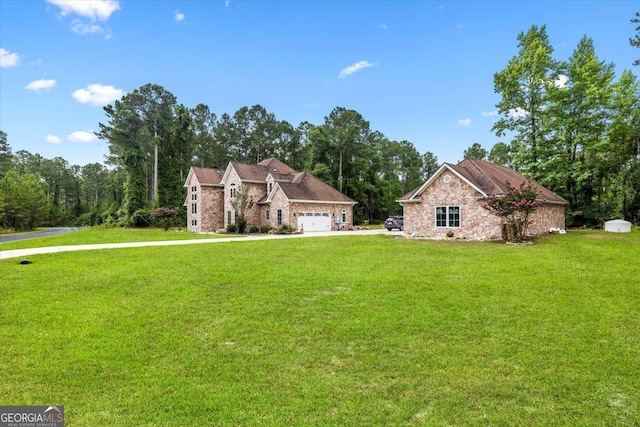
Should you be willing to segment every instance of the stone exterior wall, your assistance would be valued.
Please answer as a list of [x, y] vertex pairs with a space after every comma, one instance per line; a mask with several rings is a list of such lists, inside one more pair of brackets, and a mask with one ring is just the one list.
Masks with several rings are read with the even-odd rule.
[[533, 235], [539, 235], [548, 233], [550, 228], [556, 228], [564, 230], [565, 228], [565, 205], [555, 204], [549, 204], [545, 203], [538, 208], [531, 216], [532, 223], [529, 227], [528, 234]]
[[[272, 197], [270, 204], [266, 204], [262, 206], [262, 211], [261, 216], [263, 225], [268, 225], [274, 228], [278, 228], [277, 219], [277, 209], [282, 209], [282, 224], [287, 224], [292, 226], [289, 210], [290, 205], [283, 192], [278, 187]], [[269, 211], [269, 220], [266, 219], [266, 212]]]
[[[201, 186], [194, 173], [192, 176], [187, 188], [187, 227], [189, 232], [214, 232], [215, 230], [224, 226], [223, 209], [223, 188], [218, 186]], [[192, 214], [192, 205], [194, 202], [197, 206], [196, 213]], [[196, 187], [195, 200], [193, 198], [192, 187]], [[196, 226], [192, 225], [193, 220], [196, 220]]]
[[[409, 203], [404, 205], [404, 233], [409, 234], [417, 233], [431, 239], [447, 239], [447, 233], [452, 232], [454, 238], [462, 238], [472, 240], [482, 240], [501, 239], [501, 220], [482, 207], [484, 201], [477, 200], [478, 192], [452, 173], [446, 171], [436, 178], [421, 196], [421, 203]], [[442, 206], [460, 206], [460, 227], [436, 227], [436, 208]], [[445, 183], [444, 176], [449, 177], [450, 181]]]
[[[409, 235], [416, 233], [431, 239], [446, 239], [448, 232], [453, 232], [453, 238], [463, 238], [469, 240], [502, 240], [502, 220], [482, 207], [486, 200], [477, 198], [481, 195], [465, 182], [452, 173], [445, 171], [433, 181], [427, 189], [422, 193], [420, 203], [405, 203], [404, 208], [404, 233]], [[548, 232], [549, 228], [555, 227], [564, 229], [564, 205], [544, 204], [532, 216], [533, 223], [529, 229], [529, 234], [542, 234]], [[440, 206], [460, 206], [460, 227], [436, 227], [436, 209]], [[444, 179], [447, 175], [451, 180], [447, 183]]]
[[[261, 206], [261, 216], [262, 220], [261, 225], [268, 225], [274, 228], [278, 228], [277, 219], [277, 210], [282, 209], [282, 223], [286, 224], [295, 229], [299, 229], [298, 218], [298, 213], [302, 212], [307, 213], [330, 213], [332, 230], [337, 230], [338, 226], [335, 223], [335, 217], [341, 218], [343, 209], [346, 209], [347, 219], [343, 229], [352, 229], [353, 223], [353, 209], [352, 205], [348, 205], [327, 203], [302, 203], [296, 202], [290, 203], [279, 188], [276, 193], [272, 197], [271, 204], [266, 204]], [[269, 210], [269, 220], [266, 220], [266, 211]]]
[[245, 210], [245, 216], [248, 226], [255, 225], [260, 225], [262, 219], [260, 215], [261, 209], [257, 202], [259, 200], [266, 195], [266, 190], [265, 184], [249, 183], [246, 182], [242, 183], [235, 169], [231, 168], [230, 172], [225, 183], [224, 198], [224, 226], [228, 226], [228, 212], [231, 212], [231, 223], [235, 223], [235, 210], [232, 205], [230, 195], [231, 187], [235, 184], [236, 195], [243, 187], [248, 187], [249, 200], [253, 200], [253, 206]]
[[224, 218], [223, 203], [224, 191], [223, 187], [206, 186], [201, 188], [202, 192], [201, 202], [199, 205], [199, 211], [201, 214], [201, 220], [202, 226], [201, 231], [206, 232], [215, 232], [217, 229], [224, 228]]

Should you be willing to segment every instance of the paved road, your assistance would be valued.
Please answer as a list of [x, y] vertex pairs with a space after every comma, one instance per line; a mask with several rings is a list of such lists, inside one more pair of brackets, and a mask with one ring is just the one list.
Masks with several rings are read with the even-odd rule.
[[0, 245], [0, 260], [22, 257], [32, 255], [63, 252], [73, 251], [106, 249], [139, 247], [152, 246], [160, 246], [196, 244], [227, 243], [279, 239], [320, 237], [339, 236], [355, 236], [360, 235], [383, 234], [401, 236], [402, 232], [390, 232], [385, 229], [377, 229], [373, 230], [342, 231], [320, 232], [311, 232], [302, 234], [280, 235], [259, 235], [242, 237], [186, 240], [139, 242], [104, 244], [78, 245], [44, 247], [36, 248], [9, 250], [3, 251]]
[[0, 235], [0, 243], [30, 239], [34, 238], [45, 237], [67, 233], [81, 230], [85, 227], [49, 227], [51, 228], [46, 228], [42, 231], [40, 231], [29, 233], [20, 233], [8, 235]]

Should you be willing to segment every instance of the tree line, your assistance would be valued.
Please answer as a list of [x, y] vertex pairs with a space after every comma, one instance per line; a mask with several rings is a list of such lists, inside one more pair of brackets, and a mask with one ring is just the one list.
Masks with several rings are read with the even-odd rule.
[[[410, 141], [392, 141], [381, 132], [370, 128], [369, 122], [356, 111], [336, 106], [319, 125], [303, 122], [294, 127], [259, 105], [242, 107], [232, 114], [215, 115], [205, 103], [189, 108], [177, 102], [177, 97], [160, 85], [146, 84], [104, 108], [106, 119], [95, 134], [108, 144], [109, 153], [104, 164], [72, 165], [62, 158], [47, 159], [24, 150], [12, 153], [6, 133], [0, 131], [0, 217], [4, 228], [23, 229], [43, 225], [93, 225], [107, 223], [123, 226], [149, 224], [152, 210], [161, 207], [181, 209], [180, 219], [185, 220], [183, 183], [191, 166], [224, 168], [229, 161], [253, 163], [275, 156], [299, 171], [308, 171], [355, 200], [354, 216], [356, 223], [381, 221], [388, 215], [401, 212], [395, 200], [422, 183], [438, 168], [438, 159], [432, 152], [420, 153]], [[553, 59], [553, 48], [543, 27], [534, 26], [517, 36], [519, 50], [503, 70], [494, 75], [495, 92], [500, 95], [493, 132], [510, 142], [499, 142], [489, 150], [474, 142], [464, 153], [464, 157], [483, 159], [516, 169], [569, 200], [568, 225], [597, 225], [617, 215], [640, 223], [640, 88], [638, 80], [630, 70], [624, 70], [616, 80], [614, 65], [598, 59], [592, 40], [585, 36], [566, 61]], [[640, 35], [628, 40], [632, 46], [640, 47]], [[631, 21], [638, 24], [639, 14]]]
[[489, 155], [494, 160], [515, 168], [563, 197], [569, 201], [569, 223], [575, 225], [597, 225], [611, 218], [623, 217], [636, 223], [640, 222], [640, 85], [635, 75], [629, 70], [624, 69], [616, 80], [614, 63], [608, 63], [597, 56], [592, 40], [584, 35], [567, 60], [556, 60], [545, 27], [532, 26], [529, 30], [518, 35], [518, 53], [508, 63], [506, 68], [494, 75], [495, 92], [502, 97], [497, 106], [500, 119], [492, 127], [497, 136], [511, 137], [511, 143], [494, 146]]
[[[296, 128], [259, 105], [239, 108], [235, 113], [218, 116], [202, 103], [190, 109], [178, 103], [176, 97], [162, 86], [148, 83], [104, 108], [107, 120], [99, 125], [97, 136], [107, 142], [109, 152], [104, 164], [94, 163], [84, 166], [70, 165], [62, 158], [47, 159], [23, 150], [13, 153], [4, 132], [0, 133], [0, 211], [3, 228], [27, 229], [40, 225], [95, 225], [105, 223], [122, 226], [142, 226], [152, 221], [151, 211], [160, 207], [179, 208], [181, 223], [186, 219], [184, 182], [191, 166], [225, 168], [229, 161], [254, 163], [275, 156], [297, 170], [310, 172], [358, 202], [354, 213], [357, 223], [382, 221], [387, 216], [401, 211], [395, 200], [420, 184], [438, 168], [438, 159], [431, 151], [421, 154], [410, 141], [392, 141], [381, 132], [371, 129], [368, 121], [356, 111], [336, 106], [319, 126], [302, 121]], [[28, 188], [34, 197], [26, 197]]]

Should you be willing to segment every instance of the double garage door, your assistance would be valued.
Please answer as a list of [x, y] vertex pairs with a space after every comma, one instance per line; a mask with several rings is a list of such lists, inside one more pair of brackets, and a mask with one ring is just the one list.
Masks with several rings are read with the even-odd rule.
[[298, 228], [303, 230], [304, 232], [321, 231], [331, 231], [331, 217], [330, 213], [298, 213]]

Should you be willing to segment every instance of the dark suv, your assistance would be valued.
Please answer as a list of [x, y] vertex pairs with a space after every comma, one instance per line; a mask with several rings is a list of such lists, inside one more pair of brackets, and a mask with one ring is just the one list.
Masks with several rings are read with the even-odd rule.
[[403, 216], [392, 216], [388, 218], [387, 218], [385, 222], [385, 228], [389, 231], [390, 231], [395, 228], [399, 229], [401, 232], [403, 229]]

